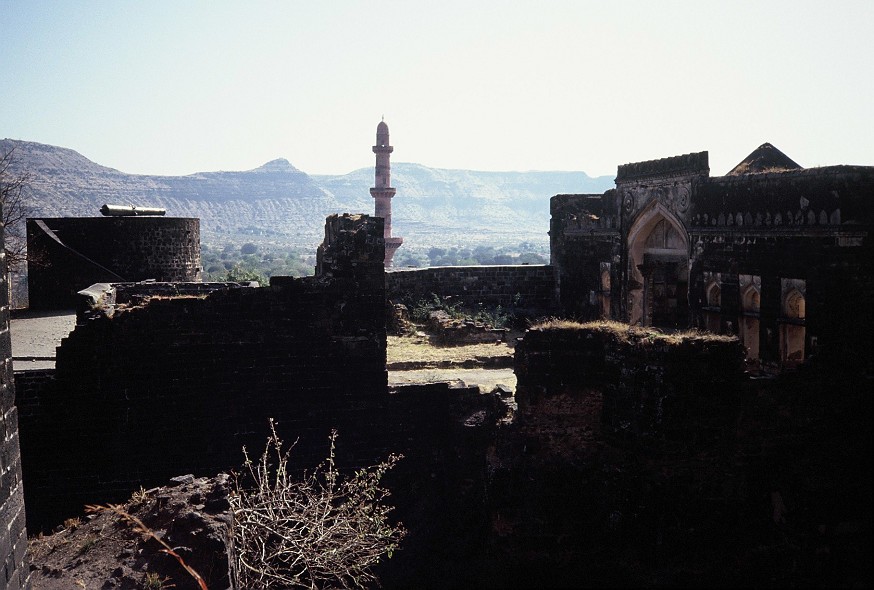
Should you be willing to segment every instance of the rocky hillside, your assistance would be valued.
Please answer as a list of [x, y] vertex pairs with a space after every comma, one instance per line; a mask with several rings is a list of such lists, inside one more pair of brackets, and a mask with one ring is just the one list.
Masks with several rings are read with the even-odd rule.
[[128, 174], [96, 164], [73, 150], [30, 142], [2, 140], [0, 150], [6, 151], [15, 146], [13, 172], [29, 172], [31, 193], [28, 204], [34, 216], [95, 216], [103, 203], [128, 204], [165, 208], [170, 216], [201, 218], [202, 241], [209, 243], [249, 240], [254, 236], [299, 245], [318, 242], [323, 231], [324, 216], [343, 208], [332, 196], [315, 184], [311, 178], [284, 160], [274, 160], [254, 170], [242, 172], [209, 172], [183, 176], [160, 176]]
[[[33, 216], [93, 216], [104, 203], [129, 204], [167, 208], [168, 215], [201, 218], [202, 242], [212, 244], [239, 243], [250, 241], [310, 247], [321, 241], [325, 216], [337, 212], [371, 212], [374, 206], [368, 190], [373, 183], [373, 168], [363, 168], [342, 176], [309, 176], [281, 158], [253, 170], [233, 172], [205, 172], [184, 176], [133, 175], [96, 164], [73, 150], [37, 143], [5, 139], [0, 142], [0, 152], [15, 148], [12, 172], [31, 174], [29, 206]], [[435, 245], [498, 245], [528, 241], [547, 243], [550, 196], [570, 192], [601, 192], [612, 186], [612, 177], [591, 178], [581, 172], [486, 172], [434, 169], [416, 164], [394, 163], [392, 172], [397, 194], [394, 200], [394, 233], [405, 237], [405, 242], [425, 248]]]
[[[514, 244], [523, 241], [546, 243], [549, 224], [549, 198], [558, 193], [600, 193], [613, 186], [613, 177], [592, 178], [581, 172], [493, 172], [462, 170], [436, 169], [413, 163], [392, 163], [392, 184], [398, 190], [393, 202], [393, 233], [403, 236], [407, 244], [418, 242], [430, 245], [491, 245]], [[363, 168], [341, 176], [313, 176], [316, 181], [340, 201], [355, 210], [370, 211], [373, 206], [368, 190], [373, 183], [373, 168]]]

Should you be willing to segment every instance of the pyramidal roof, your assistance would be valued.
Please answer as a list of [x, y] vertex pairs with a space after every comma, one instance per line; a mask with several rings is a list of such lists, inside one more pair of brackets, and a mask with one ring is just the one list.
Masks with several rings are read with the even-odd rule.
[[764, 143], [755, 150], [729, 172], [728, 171], [727, 176], [734, 176], [754, 173], [773, 172], [801, 169], [802, 167], [787, 156], [781, 151], [769, 143]]

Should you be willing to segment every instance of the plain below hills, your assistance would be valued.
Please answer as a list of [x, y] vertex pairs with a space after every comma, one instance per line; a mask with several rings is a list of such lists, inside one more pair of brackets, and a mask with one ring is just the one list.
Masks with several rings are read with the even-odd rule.
[[[32, 142], [0, 139], [0, 154], [14, 149], [11, 174], [28, 174], [30, 189], [26, 203], [31, 217], [95, 216], [104, 203], [165, 208], [170, 216], [200, 218], [202, 242], [214, 245], [250, 242], [311, 248], [322, 240], [325, 216], [334, 213], [373, 213], [373, 201], [368, 192], [375, 178], [372, 166], [338, 176], [308, 175], [283, 159], [273, 160], [253, 170], [232, 172], [205, 172], [182, 176], [134, 175], [99, 165], [70, 149]], [[614, 178], [607, 176], [592, 178], [582, 172], [492, 172], [438, 169], [410, 163], [392, 163], [392, 184], [398, 190], [393, 202], [393, 231], [412, 247], [498, 245], [526, 242], [547, 243], [550, 196], [561, 193], [600, 193], [612, 186]]]

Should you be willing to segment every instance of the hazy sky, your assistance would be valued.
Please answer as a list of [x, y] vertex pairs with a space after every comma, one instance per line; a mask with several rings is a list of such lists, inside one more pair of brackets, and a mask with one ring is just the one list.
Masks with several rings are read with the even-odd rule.
[[285, 158], [307, 173], [339, 174], [374, 164], [375, 127], [383, 114], [390, 127], [395, 160], [436, 167], [487, 170], [581, 170], [593, 175], [615, 174], [618, 164], [708, 150], [712, 175], [722, 175], [761, 143], [770, 141], [803, 166], [874, 163], [874, 1], [639, 1], [403, 0], [398, 2], [319, 0], [271, 2], [245, 1], [78, 1], [0, 0], [0, 136], [70, 147], [101, 164], [132, 173], [187, 174], [199, 171], [252, 169], [274, 158]]

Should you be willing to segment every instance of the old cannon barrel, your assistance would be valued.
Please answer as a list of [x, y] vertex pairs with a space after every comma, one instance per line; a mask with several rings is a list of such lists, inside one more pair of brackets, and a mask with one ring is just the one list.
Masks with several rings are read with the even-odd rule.
[[166, 210], [162, 208], [144, 207], [139, 207], [131, 205], [114, 205], [104, 204], [100, 210], [101, 214], [105, 216], [142, 216], [146, 215], [155, 216], [162, 216], [166, 214]]

